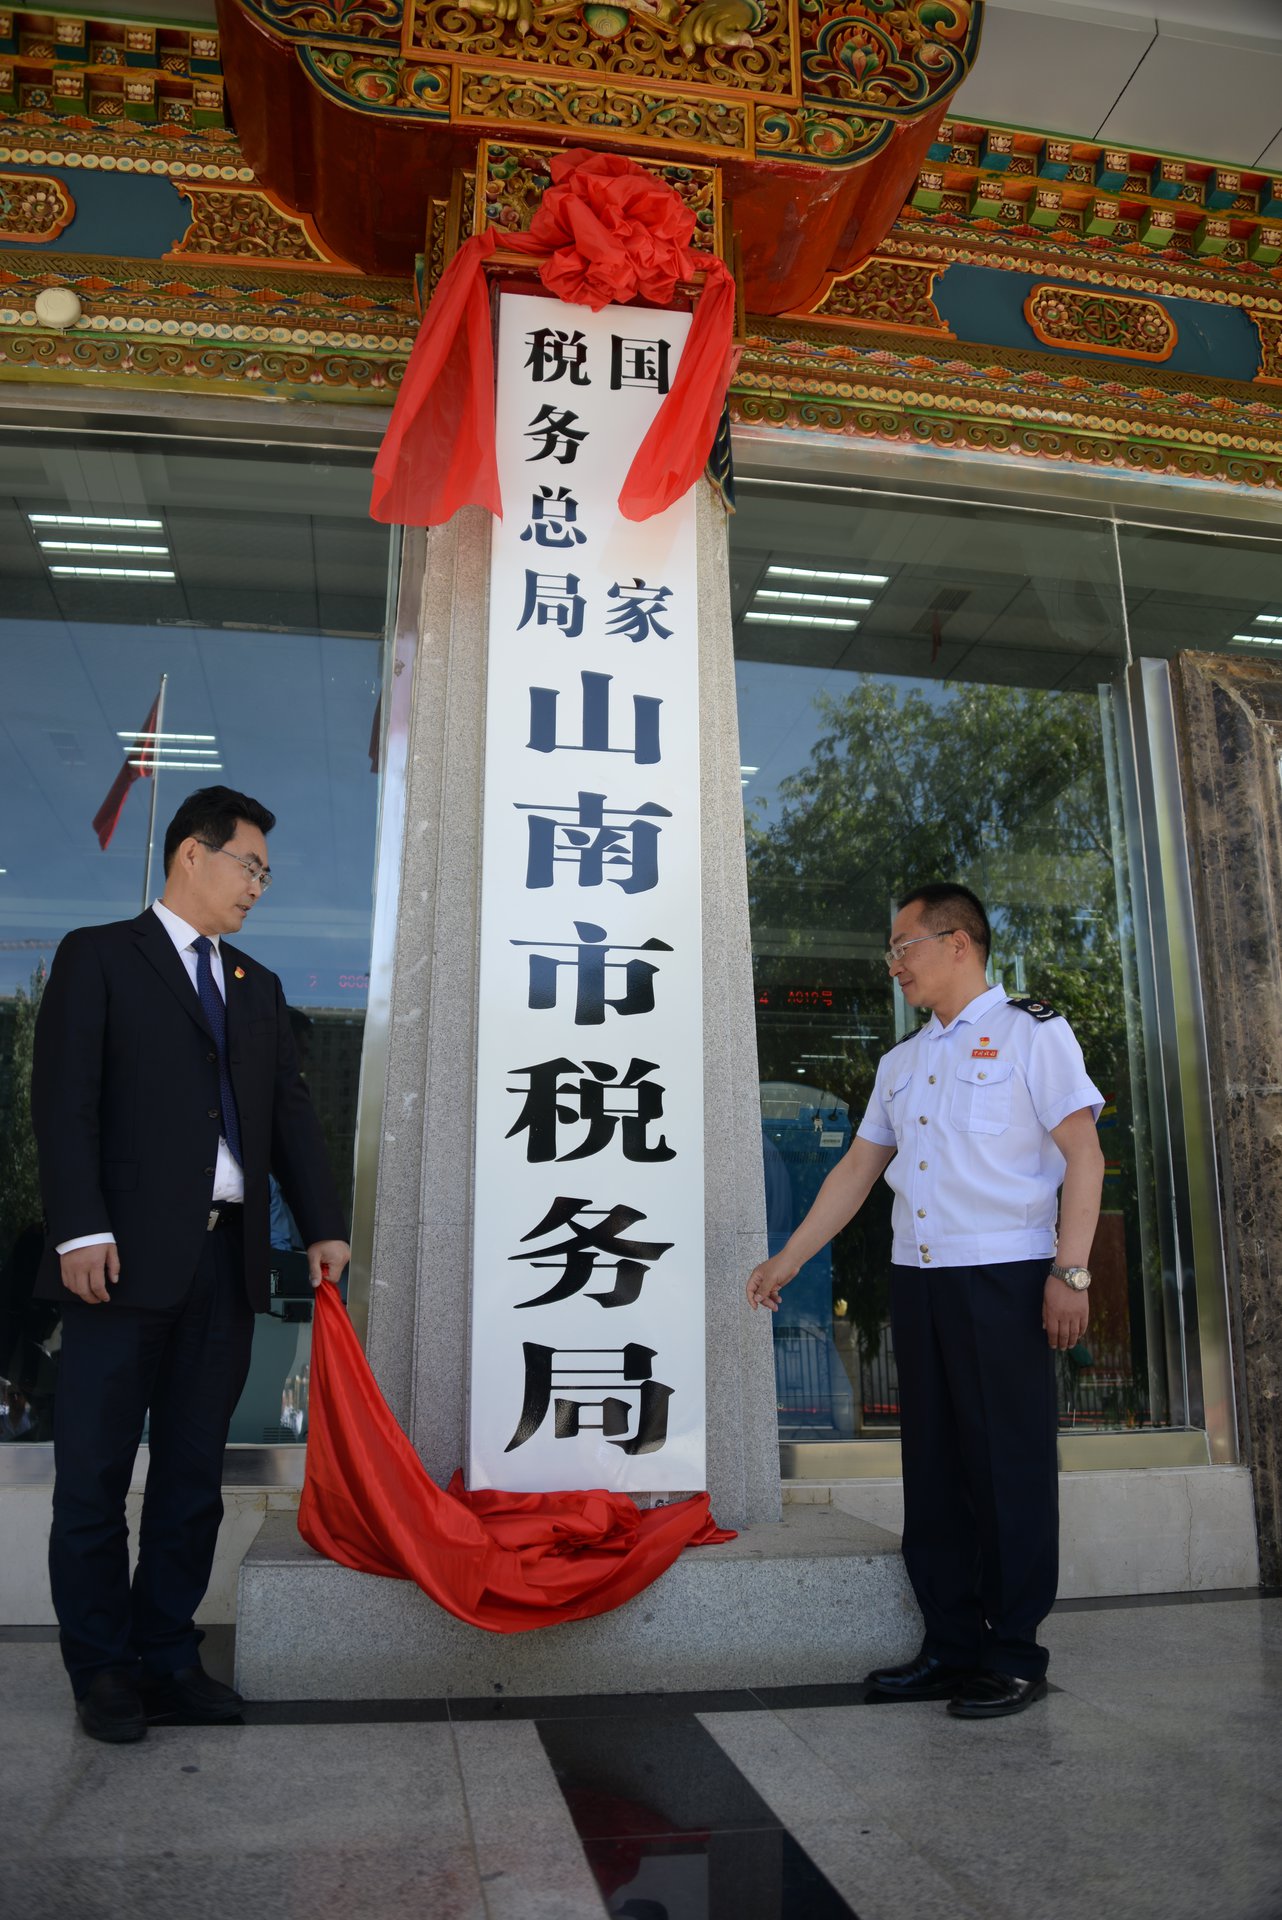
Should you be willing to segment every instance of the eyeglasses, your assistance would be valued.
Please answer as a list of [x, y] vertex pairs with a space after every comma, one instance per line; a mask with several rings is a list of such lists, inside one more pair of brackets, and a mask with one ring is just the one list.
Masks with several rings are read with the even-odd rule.
[[887, 967], [892, 969], [900, 963], [908, 949], [913, 945], [946, 937], [958, 931], [956, 928], [940, 930], [928, 935], [915, 937], [910, 940], [891, 945], [885, 950], [884, 957]]
[[272, 883], [273, 877], [270, 868], [263, 867], [257, 860], [250, 856], [240, 856], [203, 841], [199, 843], [209, 851], [234, 860], [244, 871], [250, 880], [258, 885], [260, 892], [265, 893]]

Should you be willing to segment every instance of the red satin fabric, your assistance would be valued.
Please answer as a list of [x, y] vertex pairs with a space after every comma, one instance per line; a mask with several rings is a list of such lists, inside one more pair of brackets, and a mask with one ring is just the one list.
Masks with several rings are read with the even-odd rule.
[[502, 516], [494, 443], [494, 373], [489, 298], [483, 263], [498, 247], [529, 255], [547, 292], [563, 300], [599, 309], [638, 300], [670, 307], [678, 284], [706, 275], [675, 379], [633, 461], [618, 501], [626, 518], [643, 521], [681, 498], [702, 472], [710, 453], [734, 366], [734, 280], [722, 260], [690, 249], [695, 219], [674, 191], [623, 156], [575, 150], [550, 161], [553, 182], [524, 234], [488, 230], [464, 243], [446, 269], [421, 326], [375, 466], [370, 515], [381, 522], [415, 525], [442, 525], [459, 507], [474, 503]]
[[655, 1581], [687, 1546], [720, 1543], [735, 1535], [715, 1526], [706, 1492], [674, 1505], [641, 1512], [627, 1496], [602, 1490], [539, 1494], [481, 1490], [468, 1494], [457, 1472], [444, 1492], [431, 1480], [380, 1393], [335, 1287], [326, 1281], [316, 1293], [305, 1480], [297, 1522], [303, 1538], [320, 1553], [358, 1571], [412, 1580], [444, 1609], [474, 1626], [497, 1632], [518, 1632], [598, 1615], [619, 1606]]

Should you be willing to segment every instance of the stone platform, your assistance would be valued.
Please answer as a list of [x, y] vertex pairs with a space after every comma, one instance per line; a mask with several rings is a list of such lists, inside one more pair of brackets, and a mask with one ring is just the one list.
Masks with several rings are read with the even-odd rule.
[[921, 1624], [894, 1533], [825, 1505], [788, 1505], [782, 1522], [750, 1526], [724, 1546], [689, 1548], [656, 1584], [616, 1611], [589, 1620], [524, 1634], [491, 1634], [458, 1622], [411, 1584], [353, 1572], [321, 1558], [302, 1541], [290, 1514], [271, 1514], [241, 1567], [236, 1644], [236, 1685], [252, 1700], [423, 1698], [657, 1692], [848, 1682], [876, 1665], [908, 1658], [920, 1644]]

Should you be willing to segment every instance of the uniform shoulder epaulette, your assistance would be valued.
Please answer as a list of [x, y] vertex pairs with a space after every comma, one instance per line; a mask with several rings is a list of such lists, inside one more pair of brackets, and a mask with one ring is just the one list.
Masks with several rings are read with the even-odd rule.
[[1045, 1001], [1024, 995], [1008, 995], [1008, 1004], [1018, 1008], [1041, 1022], [1063, 1016]]

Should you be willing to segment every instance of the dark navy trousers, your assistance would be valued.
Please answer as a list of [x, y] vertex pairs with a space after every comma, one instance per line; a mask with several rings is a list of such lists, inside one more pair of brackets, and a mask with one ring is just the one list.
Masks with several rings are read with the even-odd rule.
[[1054, 1602], [1058, 1577], [1058, 1489], [1056, 1392], [1053, 1356], [1041, 1323], [1043, 1289], [1051, 1260], [949, 1268], [892, 1267], [891, 1324], [900, 1391], [905, 1518], [903, 1548], [906, 1567], [925, 1621], [924, 1652], [952, 1665], [980, 1667], [1029, 1680], [1045, 1675], [1049, 1655], [1037, 1642], [1037, 1629]]
[[[168, 1310], [132, 1310], [118, 1297], [94, 1307], [67, 1296], [54, 1413], [56, 1471], [49, 1559], [51, 1586], [65, 1664], [78, 1699], [103, 1668], [142, 1665], [155, 1672], [174, 1672], [195, 1663], [201, 1637], [193, 1617], [208, 1585], [222, 1511], [222, 1463], [230, 1421], [248, 1372], [254, 1317], [245, 1293], [240, 1227], [226, 1223], [207, 1234], [190, 1288], [180, 1304]], [[149, 1409], [149, 1462], [142, 1509], [137, 1567], [130, 1582], [125, 1499]]]

